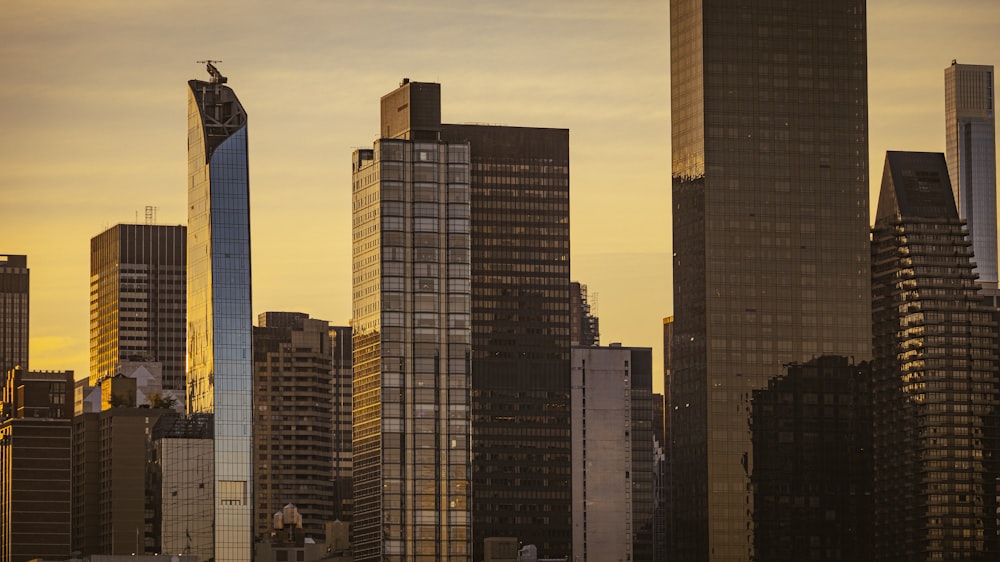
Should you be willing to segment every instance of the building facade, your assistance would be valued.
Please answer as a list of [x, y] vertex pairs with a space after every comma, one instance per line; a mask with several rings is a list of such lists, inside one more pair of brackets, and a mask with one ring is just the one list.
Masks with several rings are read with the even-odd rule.
[[[332, 430], [334, 498], [334, 509], [330, 515], [335, 521], [351, 522], [353, 512], [352, 412], [353, 376], [352, 326], [329, 326], [329, 332], [332, 360], [332, 386], [333, 426]], [[327, 543], [332, 544], [334, 540], [327, 536]]]
[[655, 536], [654, 521], [654, 456], [652, 386], [652, 353], [650, 348], [627, 348], [614, 343], [608, 347], [573, 347], [572, 352], [572, 374], [573, 544], [574, 560], [595, 562], [617, 560], [653, 561]]
[[214, 562], [250, 560], [253, 537], [251, 512], [252, 474], [252, 335], [248, 172], [247, 153], [247, 114], [223, 76], [209, 63], [210, 81], [190, 80], [188, 96], [188, 253], [187, 336], [187, 412], [213, 415], [214, 457]]
[[555, 558], [572, 555], [570, 460], [570, 373], [569, 130], [563, 129], [444, 124], [441, 137], [450, 142], [469, 143], [471, 187], [473, 513], [474, 559], [483, 559], [483, 542], [488, 536], [516, 537], [524, 544], [535, 544], [543, 557]]
[[253, 329], [255, 429], [254, 434], [254, 533], [260, 539], [267, 539], [273, 527], [273, 516], [290, 503], [297, 506], [304, 522], [303, 532], [318, 542], [324, 542], [325, 522], [333, 520], [337, 495], [334, 467], [334, 403], [333, 398], [335, 381], [332, 370], [332, 342], [327, 321], [309, 318], [308, 313], [266, 312], [258, 315], [258, 326]]
[[954, 197], [960, 218], [965, 220], [975, 256], [975, 268], [980, 283], [989, 288], [997, 288], [998, 276], [995, 119], [993, 66], [959, 64], [955, 61], [945, 69], [946, 156]]
[[997, 531], [998, 431], [1000, 424], [1000, 380], [998, 376], [997, 323], [992, 307], [986, 307], [975, 279], [971, 246], [955, 203], [944, 156], [939, 153], [888, 152], [872, 238], [874, 437], [875, 560], [884, 561], [960, 559], [967, 560], [993, 560], [1000, 554]]
[[90, 385], [97, 385], [99, 379], [119, 373], [122, 361], [159, 362], [162, 366], [162, 382], [165, 389], [184, 390], [186, 339], [186, 227], [145, 224], [119, 224], [92, 238], [90, 256]]
[[870, 355], [866, 11], [865, 0], [835, 0], [827, 2], [732, 2], [720, 0], [670, 0], [674, 287], [674, 333], [671, 387], [674, 559], [689, 561], [749, 561], [753, 556], [753, 499], [749, 479], [754, 464], [748, 422], [750, 396], [786, 363], [802, 362], [822, 354], [837, 354], [865, 361]]
[[444, 142], [441, 137], [439, 84], [403, 81], [399, 88], [382, 97], [381, 136], [372, 149], [356, 150], [353, 155], [353, 477], [354, 481], [353, 550], [354, 560], [402, 561], [471, 560], [472, 526], [470, 488], [470, 368], [471, 364], [469, 146], [466, 142]]
[[8, 371], [19, 365], [24, 372], [28, 372], [29, 305], [29, 280], [30, 272], [27, 266], [27, 255], [0, 254], [0, 379], [5, 380]]
[[7, 373], [0, 406], [0, 562], [22, 562], [41, 557], [64, 559], [70, 554], [71, 522], [71, 463], [73, 371], [44, 371], [30, 372], [15, 367]]
[[754, 493], [754, 551], [759, 560], [796, 562], [803, 560], [872, 561], [872, 431], [871, 372], [869, 363], [853, 364], [846, 357], [822, 356], [803, 364], [790, 364], [763, 389], [752, 391], [751, 429], [755, 463], [751, 477]]
[[600, 344], [599, 320], [588, 297], [588, 286], [577, 282], [572, 282], [570, 286], [570, 335], [571, 345], [595, 346]]

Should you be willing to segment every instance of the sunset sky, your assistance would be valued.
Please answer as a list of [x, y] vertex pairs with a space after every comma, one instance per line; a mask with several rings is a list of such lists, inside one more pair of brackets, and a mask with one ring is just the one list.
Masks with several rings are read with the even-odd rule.
[[[208, 77], [197, 60], [216, 59], [249, 114], [253, 311], [292, 310], [346, 325], [350, 316], [350, 154], [355, 147], [370, 147], [378, 132], [379, 98], [405, 78], [442, 83], [442, 120], [570, 129], [572, 277], [597, 294], [602, 342], [651, 347], [660, 377], [662, 317], [671, 314], [669, 43], [668, 0], [458, 1], [454, 0], [351, 2], [337, 0], [208, 2], [184, 0], [62, 2], [50, 0], [6, 0], [0, 34], [0, 253], [27, 254], [31, 275], [31, 369], [74, 369], [78, 378], [87, 375], [89, 340], [89, 239], [115, 223], [143, 222], [145, 206], [156, 206], [159, 225], [186, 222], [186, 80]], [[993, 0], [869, 0], [869, 107], [872, 198], [876, 198], [885, 150], [944, 151], [943, 69], [952, 62], [1000, 65], [1000, 3]]]

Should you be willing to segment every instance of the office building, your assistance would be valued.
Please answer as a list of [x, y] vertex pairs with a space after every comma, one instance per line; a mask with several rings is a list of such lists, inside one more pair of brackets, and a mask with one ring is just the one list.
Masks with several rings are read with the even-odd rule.
[[573, 544], [574, 560], [596, 562], [615, 560], [654, 560], [654, 472], [652, 378], [652, 354], [650, 348], [628, 348], [612, 343], [609, 347], [572, 347], [572, 388]]
[[471, 561], [470, 442], [470, 254], [469, 143], [442, 141], [440, 119], [440, 85], [404, 81], [399, 88], [381, 98], [381, 133], [373, 148], [353, 152], [353, 450], [353, 556], [357, 561]]
[[483, 559], [483, 541], [488, 537], [516, 537], [524, 544], [534, 544], [542, 557], [555, 558], [572, 555], [570, 421], [570, 347], [569, 130], [561, 129], [446, 124], [441, 126], [444, 141], [470, 144], [472, 286], [472, 372], [473, 523], [475, 560]]
[[266, 539], [273, 528], [273, 516], [290, 503], [296, 505], [304, 523], [303, 532], [318, 542], [324, 542], [325, 522], [334, 520], [333, 512], [337, 509], [337, 484], [334, 472], [334, 403], [332, 399], [335, 383], [332, 367], [333, 350], [328, 321], [309, 318], [309, 314], [286, 312], [266, 312], [258, 315], [258, 326], [253, 329], [255, 429], [254, 434], [254, 533], [260, 539]]
[[1000, 395], [998, 376], [997, 324], [991, 308], [984, 304], [973, 270], [973, 252], [955, 203], [944, 156], [939, 153], [888, 152], [886, 159], [872, 240], [873, 391], [875, 535], [875, 560], [885, 561], [962, 559], [991, 560], [1000, 556], [997, 531], [998, 434]]
[[27, 256], [23, 255], [0, 254], [0, 379], [6, 380], [7, 372], [19, 365], [24, 372], [28, 372], [29, 305], [29, 270], [27, 266]]
[[998, 273], [995, 122], [993, 65], [960, 65], [955, 60], [945, 71], [946, 152], [949, 175], [959, 216], [966, 222], [975, 258], [975, 271], [979, 276], [979, 283], [988, 288], [997, 288]]
[[747, 561], [753, 557], [753, 497], [749, 480], [753, 452], [747, 428], [750, 396], [784, 365], [831, 353], [866, 360], [870, 355], [866, 9], [865, 0], [833, 0], [825, 2], [730, 2], [718, 0], [670, 0], [674, 287], [674, 328], [671, 412], [675, 559], [689, 561]]
[[148, 224], [118, 224], [91, 239], [90, 264], [90, 384], [96, 386], [100, 379], [119, 374], [122, 362], [155, 362], [161, 364], [163, 389], [184, 390], [186, 334], [186, 227]]
[[777, 562], [811, 560], [872, 561], [872, 491], [871, 372], [869, 363], [853, 364], [846, 357], [822, 356], [803, 364], [790, 364], [769, 381], [767, 388], [752, 391], [751, 428], [754, 464], [751, 477], [754, 493], [754, 550], [758, 559]]
[[44, 557], [64, 559], [70, 554], [71, 526], [71, 460], [73, 371], [44, 371], [30, 372], [15, 367], [6, 374], [0, 414], [0, 562], [21, 562]]
[[210, 81], [189, 80], [188, 105], [188, 197], [187, 392], [187, 412], [213, 415], [214, 457], [214, 561], [219, 562], [250, 560], [253, 537], [251, 516], [252, 464], [252, 424], [251, 281], [247, 147], [247, 115], [232, 89], [224, 85], [227, 79], [209, 62]]

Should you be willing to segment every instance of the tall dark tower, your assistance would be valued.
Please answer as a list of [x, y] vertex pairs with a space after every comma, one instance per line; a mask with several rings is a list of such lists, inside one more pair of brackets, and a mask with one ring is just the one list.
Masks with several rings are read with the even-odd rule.
[[210, 81], [188, 81], [188, 175], [188, 342], [187, 405], [189, 414], [212, 414], [214, 438], [214, 562], [250, 560], [253, 541], [251, 517], [252, 334], [248, 171], [247, 152], [247, 115], [232, 89], [224, 85], [227, 79], [209, 62]]
[[874, 361], [873, 388], [875, 560], [883, 561], [942, 560], [996, 560], [1000, 552], [997, 530], [997, 446], [1000, 400], [998, 385], [997, 324], [991, 308], [985, 305], [976, 282], [971, 245], [964, 222], [959, 218], [944, 156], [939, 153], [888, 152], [872, 240]]
[[866, 11], [865, 0], [738, 2], [722, 0], [671, 0], [671, 79], [674, 282], [674, 330], [671, 386], [674, 559], [689, 561], [748, 561], [753, 557], [754, 509], [750, 477], [754, 463], [748, 420], [753, 389], [761, 389], [787, 363], [807, 361], [821, 354], [836, 354], [866, 361], [870, 354]]
[[442, 124], [442, 139], [470, 144], [472, 308], [472, 452], [474, 560], [483, 559], [483, 540], [489, 536], [516, 537], [522, 544], [535, 544], [543, 557], [570, 556], [572, 548], [572, 512], [570, 414], [569, 130], [563, 129]]
[[0, 254], [0, 381], [5, 381], [7, 372], [19, 365], [24, 372], [28, 372], [29, 304], [29, 270], [27, 266], [27, 256], [21, 255]]

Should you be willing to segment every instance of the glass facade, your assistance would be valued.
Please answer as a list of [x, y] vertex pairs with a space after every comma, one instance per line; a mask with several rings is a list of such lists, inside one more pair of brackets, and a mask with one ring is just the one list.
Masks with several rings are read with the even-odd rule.
[[958, 64], [954, 62], [945, 71], [946, 153], [953, 193], [960, 217], [966, 221], [975, 257], [975, 269], [981, 284], [995, 288], [998, 280], [997, 251], [996, 151], [995, 138], [993, 66]]
[[469, 142], [471, 152], [472, 388], [474, 559], [483, 559], [484, 540], [489, 537], [516, 537], [523, 544], [535, 544], [541, 556], [553, 558], [572, 555], [570, 423], [570, 383], [569, 130], [559, 129], [443, 124], [441, 135], [450, 142]]
[[95, 386], [102, 377], [118, 375], [121, 361], [152, 361], [162, 363], [162, 388], [184, 390], [186, 350], [186, 226], [132, 225], [119, 224], [91, 239], [90, 265], [90, 384]]
[[187, 398], [188, 412], [213, 414], [214, 454], [214, 504], [215, 562], [250, 560], [253, 540], [251, 526], [251, 450], [252, 390], [250, 244], [246, 114], [232, 89], [222, 85], [225, 80], [221, 75], [209, 82], [189, 81], [188, 120], [189, 188], [188, 193], [188, 347]]
[[396, 119], [396, 109], [418, 108], [439, 94], [436, 84], [406, 83], [383, 98], [383, 132], [387, 125], [386, 106], [393, 112], [389, 123], [401, 128], [393, 138], [380, 138], [372, 149], [356, 150], [353, 156], [353, 346], [354, 367], [353, 428], [354, 475], [353, 556], [358, 561], [404, 561], [471, 560], [470, 425], [470, 367], [471, 363], [469, 145], [437, 141], [436, 124]]
[[750, 479], [754, 463], [749, 423], [750, 397], [787, 363], [803, 362], [822, 354], [837, 354], [865, 361], [871, 352], [868, 222], [866, 23], [865, 0], [836, 0], [825, 2], [761, 1], [735, 4], [725, 0], [671, 0], [671, 79], [674, 281], [674, 317], [670, 382], [673, 558], [688, 561], [747, 561], [753, 557], [754, 501]]
[[888, 152], [872, 240], [874, 354], [873, 385], [875, 559], [882, 561], [938, 560], [996, 560], [1000, 554], [1000, 537], [997, 533], [998, 445], [1000, 422], [1000, 381], [998, 370], [996, 309], [986, 307], [976, 284], [967, 232], [957, 212], [943, 154]]

